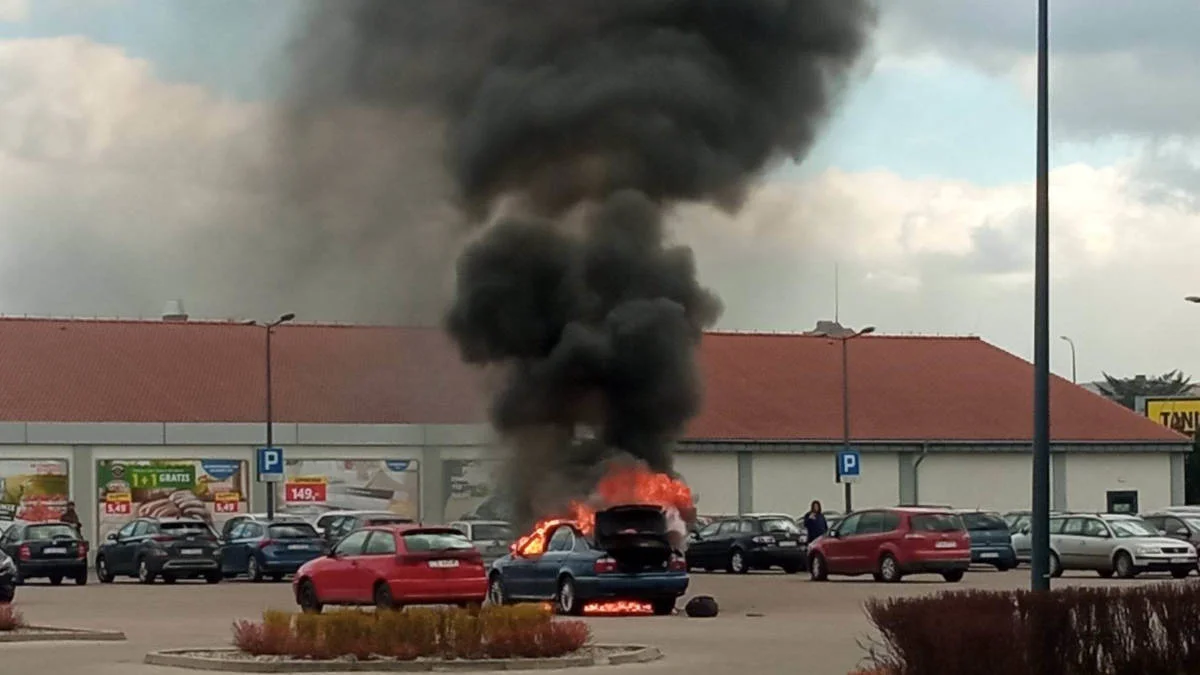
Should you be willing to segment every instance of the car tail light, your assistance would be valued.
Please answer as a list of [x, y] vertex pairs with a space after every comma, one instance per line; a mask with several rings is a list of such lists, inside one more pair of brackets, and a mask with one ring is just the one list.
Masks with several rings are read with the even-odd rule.
[[274, 540], [270, 539], [264, 539], [259, 541], [258, 545], [257, 545], [259, 549], [264, 549], [270, 546], [274, 545], [278, 543]]
[[19, 550], [19, 556], [21, 560], [29, 560], [31, 557], [31, 548], [27, 545], [22, 545]]
[[169, 542], [174, 540], [173, 536], [160, 534], [159, 535], [155, 535], [149, 538], [155, 542]]
[[86, 558], [89, 550], [89, 544], [85, 541], [80, 541], [77, 548], [78, 558], [82, 559]]
[[669, 571], [687, 571], [687, 566], [685, 558], [678, 556], [672, 556], [669, 563]]
[[617, 567], [617, 563], [614, 558], [605, 556], [594, 563], [594, 573], [599, 574], [612, 573], [616, 571]]

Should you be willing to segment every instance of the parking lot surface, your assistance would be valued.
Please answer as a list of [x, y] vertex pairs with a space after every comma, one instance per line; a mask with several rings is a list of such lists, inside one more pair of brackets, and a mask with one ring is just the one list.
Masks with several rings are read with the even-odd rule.
[[[813, 583], [806, 576], [764, 572], [745, 575], [694, 574], [690, 594], [707, 594], [719, 599], [722, 614], [714, 620], [689, 619], [684, 616], [588, 619], [598, 642], [652, 644], [663, 649], [667, 658], [651, 664], [623, 667], [606, 672], [698, 673], [802, 673], [808, 675], [844, 675], [864, 657], [860, 644], [871, 633], [861, 605], [870, 597], [923, 594], [955, 589], [1015, 589], [1028, 587], [1029, 573], [1025, 568], [1009, 572], [973, 571], [959, 584], [947, 584], [938, 577], [912, 577], [893, 585], [878, 584], [868, 577]], [[200, 582], [145, 586], [126, 581], [111, 585], [64, 586], [29, 585], [19, 588], [17, 604], [31, 624], [121, 630], [130, 638], [125, 643], [4, 645], [0, 649], [4, 671], [50, 675], [178, 675], [187, 671], [146, 666], [140, 662], [147, 651], [176, 647], [228, 646], [232, 620], [258, 617], [264, 609], [294, 609], [289, 584], [232, 582], [210, 586]], [[1134, 581], [1104, 580], [1082, 573], [1056, 580], [1057, 585], [1109, 585], [1153, 582], [1200, 584], [1196, 576], [1180, 583], [1163, 576], [1147, 576]]]

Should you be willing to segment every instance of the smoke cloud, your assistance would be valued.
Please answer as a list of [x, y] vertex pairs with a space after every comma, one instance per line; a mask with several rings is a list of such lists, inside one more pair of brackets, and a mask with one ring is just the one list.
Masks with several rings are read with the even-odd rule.
[[[514, 484], [518, 520], [526, 520], [554, 507], [554, 501], [586, 489], [598, 466], [618, 451], [662, 472], [672, 472], [672, 446], [700, 405], [701, 387], [693, 355], [704, 330], [720, 317], [720, 301], [698, 283], [691, 250], [667, 241], [663, 220], [679, 202], [706, 202], [734, 212], [759, 174], [779, 160], [804, 158], [865, 45], [875, 17], [868, 0], [441, 0], [420, 6], [388, 0], [330, 2], [314, 16], [307, 51], [325, 76], [308, 79], [303, 99], [311, 107], [352, 101], [367, 109], [404, 109], [416, 123], [406, 131], [444, 142], [440, 149], [466, 226], [481, 226], [458, 260], [456, 293], [445, 323], [467, 363], [500, 368], [505, 377], [493, 400], [492, 422], [515, 447]], [[577, 424], [596, 430], [594, 441], [574, 439]]]

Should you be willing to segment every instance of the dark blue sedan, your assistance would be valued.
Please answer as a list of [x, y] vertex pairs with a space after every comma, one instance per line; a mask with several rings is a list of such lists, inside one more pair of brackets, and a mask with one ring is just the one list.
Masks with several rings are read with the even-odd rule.
[[257, 582], [268, 576], [278, 582], [289, 574], [293, 574], [305, 563], [324, 554], [325, 550], [325, 541], [310, 524], [295, 521], [273, 522], [248, 519], [235, 525], [222, 545], [220, 555], [221, 572], [227, 578], [244, 575]]
[[[497, 605], [518, 602], [554, 602], [557, 612], [570, 615], [580, 615], [589, 603], [600, 601], [639, 601], [649, 603], [655, 615], [669, 615], [674, 609], [677, 598], [685, 593], [689, 582], [684, 559], [673, 551], [663, 535], [656, 535], [636, 546], [619, 546], [610, 540], [590, 538], [570, 523], [562, 523], [546, 532], [547, 540], [525, 548], [525, 554], [511, 553], [494, 562], [489, 573], [489, 601]], [[539, 554], [529, 553], [545, 549]]]

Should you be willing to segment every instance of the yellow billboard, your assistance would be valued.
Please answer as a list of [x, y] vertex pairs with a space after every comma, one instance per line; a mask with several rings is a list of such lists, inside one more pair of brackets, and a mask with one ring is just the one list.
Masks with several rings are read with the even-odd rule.
[[1189, 436], [1195, 436], [1200, 425], [1200, 398], [1170, 398], [1166, 399], [1146, 399], [1146, 416], [1156, 422]]

